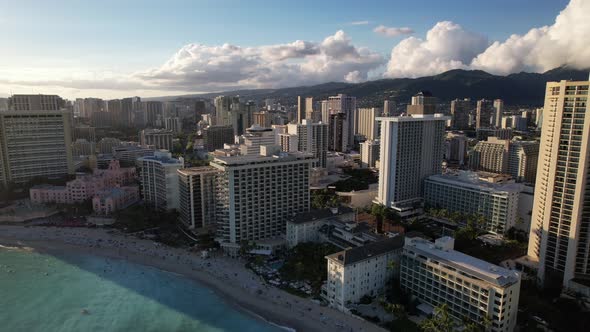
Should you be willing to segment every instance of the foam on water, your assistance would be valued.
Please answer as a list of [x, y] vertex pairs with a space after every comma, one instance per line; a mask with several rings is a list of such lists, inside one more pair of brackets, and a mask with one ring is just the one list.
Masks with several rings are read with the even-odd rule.
[[265, 332], [284, 330], [277, 326], [254, 318], [226, 304], [211, 290], [181, 276], [147, 267], [116, 260], [73, 253], [58, 257], [23, 251], [0, 249], [0, 329], [7, 331], [159, 331], [188, 331], [211, 332], [216, 331]]

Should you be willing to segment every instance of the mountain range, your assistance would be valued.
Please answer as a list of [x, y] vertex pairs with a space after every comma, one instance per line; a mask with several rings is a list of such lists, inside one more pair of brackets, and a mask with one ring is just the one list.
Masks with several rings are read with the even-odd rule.
[[502, 98], [507, 106], [542, 106], [544, 101], [545, 85], [547, 81], [572, 80], [589, 80], [589, 71], [561, 67], [542, 73], [528, 73], [524, 72], [503, 76], [495, 75], [479, 70], [452, 70], [436, 75], [417, 78], [382, 79], [357, 83], [332, 82], [316, 85], [274, 89], [258, 89], [227, 91], [214, 93], [159, 97], [149, 99], [166, 101], [182, 98], [213, 98], [219, 95], [238, 95], [247, 100], [253, 100], [260, 102], [267, 98], [275, 99], [285, 105], [292, 105], [296, 103], [297, 96], [313, 97], [319, 100], [341, 93], [357, 97], [357, 106], [362, 107], [381, 107], [385, 99], [393, 100], [401, 104], [407, 103], [414, 94], [422, 90], [428, 90], [441, 102], [445, 103], [457, 98], [470, 98], [474, 100], [484, 98], [489, 99]]

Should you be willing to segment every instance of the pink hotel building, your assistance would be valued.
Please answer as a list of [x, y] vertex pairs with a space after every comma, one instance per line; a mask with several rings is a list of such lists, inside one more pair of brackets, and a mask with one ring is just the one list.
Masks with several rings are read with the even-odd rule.
[[[112, 160], [107, 169], [95, 169], [92, 175], [86, 175], [80, 176], [71, 181], [67, 182], [65, 186], [59, 186], [43, 185], [35, 186], [30, 189], [30, 198], [32, 202], [37, 204], [48, 203], [73, 204], [80, 203], [98, 196], [100, 201], [105, 202], [110, 199], [112, 203], [103, 203], [99, 204], [100, 208], [94, 210], [96, 212], [107, 211], [111, 212], [115, 210], [126, 206], [139, 199], [138, 191], [137, 187], [121, 187], [131, 182], [135, 179], [135, 168], [121, 168], [118, 160]], [[120, 187], [119, 191], [112, 189]], [[105, 204], [110, 208], [104, 208]]]

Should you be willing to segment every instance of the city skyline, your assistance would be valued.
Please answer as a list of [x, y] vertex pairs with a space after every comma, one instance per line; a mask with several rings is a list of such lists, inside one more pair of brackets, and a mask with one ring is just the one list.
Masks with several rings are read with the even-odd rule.
[[[24, 12], [20, 5], [7, 3], [3, 5], [11, 15], [0, 15], [1, 35], [11, 47], [3, 54], [4, 62], [0, 67], [2, 96], [19, 93], [56, 93], [67, 98], [88, 97], [116, 98], [130, 95], [155, 96], [229, 90], [238, 88], [259, 88], [307, 85], [331, 81], [356, 82], [386, 77], [414, 77], [435, 74], [454, 68], [482, 69], [498, 75], [521, 71], [542, 71], [565, 65], [581, 68], [590, 66], [582, 38], [590, 28], [583, 17], [590, 4], [584, 1], [572, 0], [569, 4], [565, 1], [480, 4], [458, 1], [444, 5], [432, 2], [418, 2], [411, 5], [387, 2], [361, 8], [352, 2], [338, 8], [332, 4], [314, 4], [314, 11], [310, 12], [306, 3], [279, 7], [252, 3], [247, 9], [256, 8], [262, 18], [259, 23], [250, 15], [239, 15], [244, 5], [234, 2], [187, 4], [173, 4], [187, 12], [175, 10], [162, 11], [162, 4], [129, 2], [118, 6], [96, 8], [90, 4], [55, 3], [51, 9], [39, 4], [36, 10]], [[306, 14], [299, 25], [293, 26], [293, 19], [303, 9]], [[219, 11], [227, 13], [227, 20], [214, 20]], [[420, 14], [423, 7], [434, 13], [425, 18]], [[540, 58], [535, 55], [539, 52], [550, 52], [553, 56]], [[90, 15], [103, 10], [106, 15]], [[135, 15], [121, 15], [134, 11]]]

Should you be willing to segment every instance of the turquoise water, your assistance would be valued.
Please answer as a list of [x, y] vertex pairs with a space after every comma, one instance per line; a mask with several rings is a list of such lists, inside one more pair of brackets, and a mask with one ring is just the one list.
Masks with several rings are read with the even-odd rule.
[[27, 252], [0, 249], [0, 331], [19, 332], [50, 331], [200, 331], [276, 332], [280, 329], [241, 312], [226, 304], [210, 290], [185, 278], [155, 269], [118, 260], [75, 254], [58, 257]]

